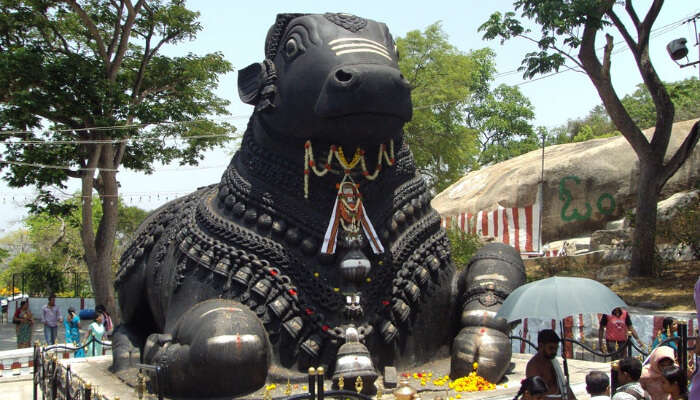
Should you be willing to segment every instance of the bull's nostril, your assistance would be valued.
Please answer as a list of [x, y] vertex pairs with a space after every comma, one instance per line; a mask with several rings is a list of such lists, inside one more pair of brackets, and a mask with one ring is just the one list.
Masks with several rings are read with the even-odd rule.
[[341, 69], [339, 69], [336, 73], [335, 75], [336, 79], [340, 82], [347, 82], [351, 80], [353, 76], [352, 74], [345, 71]]

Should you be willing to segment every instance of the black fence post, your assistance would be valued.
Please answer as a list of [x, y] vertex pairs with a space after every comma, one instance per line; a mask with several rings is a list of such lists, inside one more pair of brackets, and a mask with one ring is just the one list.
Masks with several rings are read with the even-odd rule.
[[315, 388], [316, 384], [316, 372], [314, 367], [309, 367], [308, 372], [308, 391], [310, 395], [310, 399], [315, 399], [316, 392]]
[[323, 367], [322, 366], [317, 368], [317, 395], [316, 399], [319, 400], [324, 400], [324, 385], [325, 371]]
[[632, 337], [630, 336], [628, 336], [627, 349], [627, 357], [631, 358], [632, 356]]
[[70, 396], [71, 390], [70, 391], [71, 381], [71, 369], [70, 364], [68, 364], [66, 369], [65, 388], [65, 399], [70, 400]]
[[682, 385], [687, 386], [687, 379], [688, 357], [687, 347], [688, 331], [686, 322], [682, 322], [678, 324], [678, 333], [680, 338], [680, 342], [678, 346], [678, 352], [679, 362], [682, 373]]
[[33, 361], [33, 400], [38, 400], [38, 396], [37, 387], [39, 379], [38, 374], [39, 376], [39, 342], [35, 340], [34, 344]]

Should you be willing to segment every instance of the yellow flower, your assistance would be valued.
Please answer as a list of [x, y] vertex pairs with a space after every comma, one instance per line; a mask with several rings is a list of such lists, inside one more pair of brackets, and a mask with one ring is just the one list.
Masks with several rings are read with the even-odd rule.
[[472, 364], [474, 370], [477, 370], [478, 368], [478, 362], [474, 362], [473, 365]]

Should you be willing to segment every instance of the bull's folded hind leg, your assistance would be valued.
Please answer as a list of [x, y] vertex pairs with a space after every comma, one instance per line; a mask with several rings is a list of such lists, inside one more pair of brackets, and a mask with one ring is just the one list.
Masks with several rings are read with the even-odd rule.
[[250, 392], [259, 388], [265, 383], [270, 362], [270, 344], [262, 323], [246, 306], [231, 300], [216, 299], [204, 301], [193, 306], [178, 319], [171, 333], [149, 335], [144, 350], [144, 363], [160, 365], [162, 371], [158, 381], [166, 395], [171, 394], [188, 397], [211, 397], [232, 396]]

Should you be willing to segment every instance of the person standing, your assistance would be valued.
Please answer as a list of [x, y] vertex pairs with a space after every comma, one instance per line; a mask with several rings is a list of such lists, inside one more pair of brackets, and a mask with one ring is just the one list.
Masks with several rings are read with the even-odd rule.
[[640, 360], [629, 357], [620, 360], [616, 368], [617, 374], [617, 381], [620, 385], [615, 392], [611, 400], [644, 400], [647, 396], [639, 381], [642, 371], [642, 364]]
[[103, 324], [104, 318], [103, 314], [97, 313], [94, 321], [89, 325], [87, 333], [85, 340], [89, 344], [87, 348], [87, 356], [102, 356], [102, 346], [101, 342], [105, 331]]
[[[700, 399], [700, 368], [697, 361], [700, 360], [700, 340], [695, 340], [695, 361], [696, 359], [695, 367], [695, 371], [691, 382], [690, 393], [689, 398], [694, 400], [696, 399]], [[694, 301], [696, 306], [697, 318], [700, 323], [700, 275], [695, 285], [694, 296]]]
[[22, 300], [13, 317], [13, 322], [15, 326], [17, 338], [17, 348], [26, 348], [31, 346], [33, 319], [29, 306], [28, 300]]
[[587, 374], [585, 378], [586, 386], [586, 390], [589, 394], [591, 400], [601, 400], [610, 399], [610, 384], [609, 378], [607, 374], [601, 371], [592, 371]]
[[[66, 338], [66, 343], [78, 347], [80, 344], [80, 318], [76, 313], [74, 307], [68, 307], [67, 315], [64, 321], [65, 334]], [[84, 349], [79, 349], [74, 352], [74, 357], [84, 357]]]
[[625, 347], [627, 343], [629, 332], [640, 344], [641, 342], [637, 333], [632, 325], [631, 319], [627, 311], [619, 307], [613, 309], [611, 314], [604, 314], [601, 318], [599, 325], [599, 334], [598, 340], [599, 348], [603, 349], [603, 336], [606, 340], [607, 352], [618, 352], [612, 356], [612, 360], [617, 360], [623, 357], [625, 353]]
[[101, 313], [103, 316], [103, 325], [105, 329], [105, 334], [109, 337], [110, 337], [113, 331], [113, 323], [110, 314], [109, 314], [104, 306], [100, 304], [96, 306], [95, 310], [97, 313]]
[[[652, 350], [668, 339], [674, 337], [678, 337], [677, 329], [678, 326], [677, 321], [670, 317], [665, 317], [662, 323], [662, 328], [654, 339], [652, 346]], [[664, 345], [671, 347], [677, 352], [677, 342], [672, 341], [665, 344]]]
[[49, 295], [48, 304], [42, 308], [42, 322], [44, 325], [44, 335], [46, 343], [49, 345], [54, 345], [57, 337], [58, 323], [63, 321], [63, 319], [59, 307], [55, 303], [55, 295]]
[[538, 376], [543, 379], [548, 389], [546, 398], [562, 398], [564, 393], [569, 394], [565, 397], [571, 400], [576, 400], [574, 393], [568, 385], [566, 379], [556, 358], [560, 339], [554, 330], [550, 329], [544, 329], [538, 333], [538, 347], [537, 352], [528, 362], [526, 368], [526, 378]]

